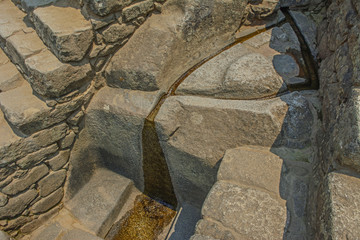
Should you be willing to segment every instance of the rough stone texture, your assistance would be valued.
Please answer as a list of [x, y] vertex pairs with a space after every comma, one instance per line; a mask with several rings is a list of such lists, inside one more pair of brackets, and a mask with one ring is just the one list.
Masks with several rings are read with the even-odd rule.
[[102, 32], [103, 38], [106, 43], [114, 43], [118, 41], [127, 37], [135, 31], [135, 26], [130, 24], [120, 24], [114, 23], [116, 24], [113, 24], [107, 28]]
[[70, 155], [70, 150], [63, 150], [65, 151], [60, 151], [57, 155], [47, 161], [51, 169], [51, 170], [56, 171], [60, 169], [68, 162]]
[[[195, 204], [201, 204], [214, 182], [217, 168], [216, 165], [223, 155], [226, 149], [244, 145], [249, 145], [271, 146], [274, 142], [279, 134], [287, 111], [287, 104], [278, 98], [270, 100], [258, 101], [247, 101], [219, 100], [196, 97], [178, 96], [179, 97], [169, 97], [160, 110], [155, 120], [156, 126], [160, 141], [172, 175], [173, 183], [179, 194], [184, 201], [189, 201]], [[260, 132], [257, 126], [256, 122], [261, 122], [263, 127]]]
[[75, 132], [71, 131], [65, 138], [60, 141], [60, 147], [61, 149], [65, 149], [71, 146], [74, 142], [76, 136]]
[[83, 177], [82, 171], [78, 164], [82, 165], [82, 155], [86, 154], [82, 151], [90, 144], [92, 148], [97, 148], [102, 155], [103, 160], [96, 164], [111, 166], [119, 171], [125, 176], [133, 180], [139, 189], [143, 189], [142, 162], [141, 138], [144, 120], [156, 103], [158, 92], [146, 92], [134, 91], [105, 87], [99, 91], [90, 104], [87, 110], [87, 115], [85, 119], [85, 128], [88, 132], [85, 131], [80, 134], [79, 139], [73, 148], [71, 164], [75, 165], [72, 169], [80, 172], [72, 174], [74, 176]]
[[14, 195], [24, 190], [29, 187], [40, 179], [48, 173], [48, 169], [46, 165], [43, 164], [39, 166], [34, 168], [26, 174], [23, 178], [15, 179], [8, 185], [2, 189], [2, 192], [9, 195]]
[[277, 73], [283, 77], [285, 79], [289, 79], [298, 76], [300, 71], [299, 67], [295, 60], [292, 56], [288, 55], [276, 55], [275, 57], [274, 55], [273, 64], [275, 69]]
[[[153, 15], [138, 29], [128, 43], [115, 54], [110, 63], [106, 71], [107, 80], [110, 85], [139, 90], [152, 91], [159, 89], [165, 90], [178, 78], [187, 70], [200, 61], [230, 43], [237, 28], [237, 23], [241, 20], [246, 3], [243, 1], [226, 1], [220, 0], [202, 1], [196, 2], [188, 0], [175, 0], [164, 3], [161, 15]], [[137, 48], [136, 52], [132, 51]]]
[[232, 229], [243, 236], [248, 239], [260, 239], [266, 236], [270, 239], [282, 239], [284, 229], [286, 222], [286, 211], [285, 202], [280, 199], [277, 199], [267, 192], [247, 187], [221, 181], [218, 181], [212, 188], [202, 208], [202, 214], [222, 223], [224, 226]]
[[50, 6], [48, 7], [37, 8], [33, 13], [33, 19], [37, 32], [44, 42], [61, 61], [78, 61], [82, 60], [91, 44], [93, 39], [93, 34], [91, 22], [85, 20], [79, 10], [69, 7], [62, 7]]
[[280, 197], [279, 185], [283, 160], [271, 152], [269, 148], [251, 147], [241, 147], [239, 148], [227, 150], [221, 163], [217, 176], [217, 180], [230, 181], [235, 181], [242, 184], [253, 186], [267, 190]]
[[27, 208], [28, 204], [32, 202], [38, 194], [36, 190], [32, 189], [15, 197], [10, 199], [7, 205], [3, 207], [0, 207], [0, 219], [3, 219], [12, 218], [20, 214]]
[[58, 149], [58, 148], [57, 144], [53, 144], [36, 152], [32, 153], [21, 159], [16, 162], [16, 163], [19, 167], [23, 169], [27, 169], [31, 168], [44, 160], [52, 154], [56, 152]]
[[65, 203], [66, 208], [70, 210], [73, 215], [88, 229], [93, 233], [103, 238], [109, 230], [119, 213], [123, 205], [127, 199], [133, 186], [132, 181], [110, 170], [99, 168], [93, 175], [88, 183], [69, 201]]
[[38, 185], [40, 190], [39, 192], [41, 197], [44, 197], [48, 195], [54, 191], [58, 188], [63, 184], [66, 177], [66, 170], [61, 170], [50, 174], [38, 182]]
[[257, 53], [251, 53], [252, 51], [248, 49], [241, 44], [239, 44], [222, 53], [206, 63], [191, 74], [177, 89], [177, 93], [183, 95], [187, 94], [194, 95], [215, 96], [213, 97], [232, 99], [254, 99], [274, 95], [283, 90], [283, 82], [281, 78], [275, 71], [271, 62], [262, 55]]
[[108, 14], [119, 10], [128, 5], [133, 1], [131, 0], [106, 0], [92, 1], [88, 0], [90, 6], [95, 13], [101, 16], [104, 16]]
[[49, 97], [58, 97], [62, 95], [66, 94], [78, 88], [84, 84], [88, 79], [91, 73], [91, 69], [90, 65], [83, 62], [78, 64], [64, 64], [59, 61], [50, 51], [44, 51], [25, 60], [25, 63], [30, 75], [29, 81], [36, 92], [44, 96]]
[[14, 88], [18, 87], [25, 81], [17, 69], [12, 63], [8, 62], [8, 63], [1, 65], [0, 63], [0, 72], [1, 76], [0, 81], [0, 92], [5, 92]]
[[123, 14], [125, 18], [126, 21], [129, 21], [140, 16], [140, 15], [144, 15], [153, 10], [154, 6], [154, 1], [152, 0], [146, 0], [134, 4], [130, 6], [123, 9]]
[[40, 200], [33, 205], [31, 209], [33, 213], [37, 214], [46, 212], [57, 204], [61, 201], [64, 193], [62, 188], [60, 188], [48, 196]]
[[0, 43], [4, 43], [5, 39], [12, 35], [12, 34], [21, 30], [26, 27], [26, 25], [23, 21], [23, 19], [26, 15], [25, 13], [21, 11], [10, 1], [1, 1], [0, 4], [0, 14], [1, 18], [0, 29]]
[[327, 201], [325, 207], [323, 210], [324, 216], [323, 221], [324, 225], [323, 237], [326, 239], [357, 239], [360, 235], [360, 229], [358, 228], [360, 216], [358, 209], [360, 196], [359, 197], [360, 182], [359, 178], [336, 172], [328, 173], [327, 180]]
[[[0, 165], [4, 166], [25, 156], [30, 153], [37, 151], [44, 147], [48, 146], [64, 137], [68, 128], [66, 124], [60, 124], [51, 128], [40, 131], [27, 138], [21, 138], [17, 136], [13, 133], [7, 136], [12, 136], [7, 140], [10, 142], [5, 142], [0, 148]], [[5, 130], [12, 130], [8, 127], [6, 121], [5, 124]], [[7, 131], [6, 134], [10, 134]], [[2, 122], [4, 123], [4, 119]]]

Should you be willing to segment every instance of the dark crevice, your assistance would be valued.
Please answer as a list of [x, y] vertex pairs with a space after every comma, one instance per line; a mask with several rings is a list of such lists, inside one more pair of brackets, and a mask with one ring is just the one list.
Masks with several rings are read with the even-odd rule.
[[290, 90], [298, 90], [315, 89], [315, 90], [319, 89], [318, 69], [318, 65], [313, 57], [309, 46], [305, 39], [305, 38], [301, 31], [289, 12], [289, 8], [287, 7], [282, 7], [284, 8], [280, 8], [285, 17], [287, 22], [289, 23], [296, 35], [300, 44], [301, 52], [302, 56], [304, 60], [305, 68], [304, 70], [307, 77], [310, 81], [308, 83], [296, 85], [292, 86]]

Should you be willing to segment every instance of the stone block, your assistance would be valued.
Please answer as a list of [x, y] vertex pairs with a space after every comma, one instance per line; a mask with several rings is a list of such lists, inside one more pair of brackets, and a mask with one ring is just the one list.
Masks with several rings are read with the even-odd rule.
[[39, 192], [41, 197], [44, 197], [55, 191], [58, 188], [64, 183], [66, 177], [66, 173], [67, 171], [63, 169], [55, 172], [53, 172], [38, 182]]
[[63, 189], [61, 188], [60, 188], [54, 192], [46, 197], [42, 199], [37, 202], [31, 207], [31, 211], [35, 214], [43, 213], [48, 211], [62, 200], [64, 193]]
[[50, 51], [46, 50], [25, 60], [25, 64], [30, 76], [29, 81], [35, 91], [41, 95], [48, 97], [59, 97], [79, 88], [85, 84], [91, 74], [91, 69], [90, 64], [83, 62], [76, 64], [67, 64], [61, 63]]
[[280, 199], [275, 198], [267, 192], [252, 188], [236, 185], [222, 181], [218, 181], [212, 188], [203, 206], [202, 211], [203, 215], [221, 223], [223, 226], [228, 228], [247, 239], [261, 239], [265, 236], [270, 239], [282, 239], [286, 222], [286, 210], [285, 201]]
[[25, 81], [15, 66], [15, 65], [10, 62], [7, 63], [2, 65], [0, 65], [0, 73], [2, 77], [0, 79], [0, 91], [3, 92], [19, 87]]
[[45, 43], [60, 60], [65, 62], [74, 61], [79, 61], [83, 59], [92, 42], [94, 35], [91, 23], [85, 19], [79, 10], [71, 7], [63, 7], [50, 6], [39, 8], [33, 11], [33, 21], [38, 34]]
[[20, 31], [23, 29], [27, 28], [27, 27], [23, 20], [26, 15], [26, 13], [25, 13], [20, 10], [10, 1], [1, 1], [0, 4], [0, 14], [1, 18], [0, 29], [0, 42], [4, 43], [7, 38], [15, 33]]
[[66, 137], [60, 141], [60, 147], [61, 149], [65, 149], [69, 147], [71, 147], [75, 140], [76, 135], [75, 132], [71, 131], [68, 135], [64, 136]]
[[33, 153], [31, 153], [25, 157], [17, 161], [16, 163], [19, 167], [23, 169], [27, 169], [31, 168], [39, 163], [43, 161], [52, 154], [56, 152], [58, 149], [58, 148], [57, 144], [54, 144]]
[[360, 234], [360, 230], [358, 227], [360, 223], [360, 213], [358, 209], [360, 202], [360, 182], [359, 178], [336, 172], [333, 172], [328, 174], [326, 181], [327, 185], [326, 204], [324, 211], [327, 217], [324, 219], [327, 232], [323, 231], [324, 237], [334, 239], [357, 239]]
[[125, 19], [125, 21], [129, 21], [140, 16], [141, 15], [146, 15], [146, 14], [154, 9], [154, 1], [152, 0], [145, 0], [131, 5], [130, 6], [123, 9], [123, 15]]
[[114, 43], [119, 41], [122, 40], [127, 37], [135, 31], [135, 26], [130, 24], [118, 24], [116, 23], [111, 25], [102, 31], [101, 33], [105, 42], [108, 43]]
[[9, 195], [14, 195], [24, 190], [29, 187], [43, 177], [48, 173], [48, 168], [45, 164], [41, 164], [41, 165], [32, 169], [23, 177], [18, 179], [14, 179], [11, 183], [2, 189], [2, 192]]
[[35, 189], [31, 189], [13, 198], [10, 198], [8, 203], [5, 207], [0, 207], [0, 219], [7, 219], [12, 218], [22, 213], [28, 206], [36, 197], [38, 194], [36, 190]]
[[270, 152], [270, 148], [252, 147], [243, 147], [227, 150], [224, 156], [218, 171], [217, 180], [220, 181], [229, 181], [264, 189], [279, 197], [281, 196], [279, 191], [280, 185], [281, 172], [283, 160], [276, 155]]
[[110, 170], [101, 168], [96, 170], [87, 184], [71, 199], [65, 203], [66, 208], [71, 212], [73, 216], [77, 218], [81, 223], [84, 226], [97, 236], [104, 237], [109, 230], [119, 213], [122, 207], [129, 195], [133, 186], [132, 181]]
[[110, 13], [115, 12], [129, 5], [132, 1], [133, 0], [102, 0], [94, 1], [88, 0], [89, 3], [91, 8], [94, 12], [96, 14], [101, 16], [105, 16], [109, 14]]
[[51, 170], [56, 171], [60, 169], [68, 162], [70, 155], [70, 150], [62, 150], [64, 151], [60, 151], [57, 155], [52, 158], [48, 160], [47, 161], [51, 169]]

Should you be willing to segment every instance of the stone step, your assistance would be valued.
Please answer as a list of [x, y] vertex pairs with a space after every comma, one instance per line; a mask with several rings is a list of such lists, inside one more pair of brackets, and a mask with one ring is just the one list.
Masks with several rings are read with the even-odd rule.
[[[195, 234], [201, 235], [216, 239], [262, 239], [264, 235], [269, 239], [282, 239], [286, 225], [287, 213], [286, 203], [281, 193], [283, 189], [282, 178], [282, 168], [283, 160], [269, 151], [269, 148], [255, 147], [248, 146], [227, 150], [221, 163], [217, 177], [217, 181], [209, 193], [202, 207], [202, 213], [203, 219], [198, 222]], [[193, 237], [193, 239], [202, 239]]]
[[133, 188], [133, 182], [130, 180], [108, 169], [101, 168], [97, 169], [86, 185], [84, 185], [74, 197], [65, 203], [65, 208], [69, 210], [74, 217], [85, 227], [94, 234], [100, 237], [104, 237], [109, 230], [119, 214], [121, 209], [127, 200]]
[[63, 63], [52, 54], [37, 35], [33, 28], [31, 28], [32, 24], [28, 21], [25, 13], [20, 10], [9, 0], [4, 0], [0, 2], [0, 45], [14, 63], [18, 65], [21, 69], [34, 90], [41, 95], [47, 97], [58, 97], [68, 93], [83, 85], [88, 78], [91, 71], [90, 63], [84, 62], [76, 64], [67, 64]]
[[0, 50], [0, 93], [3, 92], [13, 89], [20, 86], [25, 80], [23, 78], [21, 74], [18, 70], [14, 64], [12, 64], [8, 58], [2, 50], [1, 48]]
[[64, 62], [75, 61], [79, 61], [83, 59], [93, 40], [94, 35], [90, 21], [85, 20], [79, 9], [68, 7], [49, 6], [45, 7], [41, 7], [34, 10], [32, 14], [32, 18], [36, 31], [43, 41], [60, 60]]

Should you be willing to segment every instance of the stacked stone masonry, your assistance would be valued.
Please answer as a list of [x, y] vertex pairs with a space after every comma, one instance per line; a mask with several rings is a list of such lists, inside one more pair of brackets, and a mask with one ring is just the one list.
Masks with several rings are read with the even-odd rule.
[[[178, 204], [178, 211], [192, 211], [183, 223], [180, 214], [161, 236], [179, 239], [356, 239], [360, 237], [358, 228], [360, 216], [358, 206], [360, 164], [358, 156], [359, 150], [359, 43], [360, 4], [355, 0], [330, 1], [284, 0], [241, 1], [237, 0], [95, 0], [0, 0], [0, 231], [0, 238], [32, 240], [109, 239], [107, 234], [125, 214], [138, 194], [147, 191], [149, 178], [145, 170], [153, 150], [164, 158]], [[156, 143], [146, 142], [149, 125]]]

